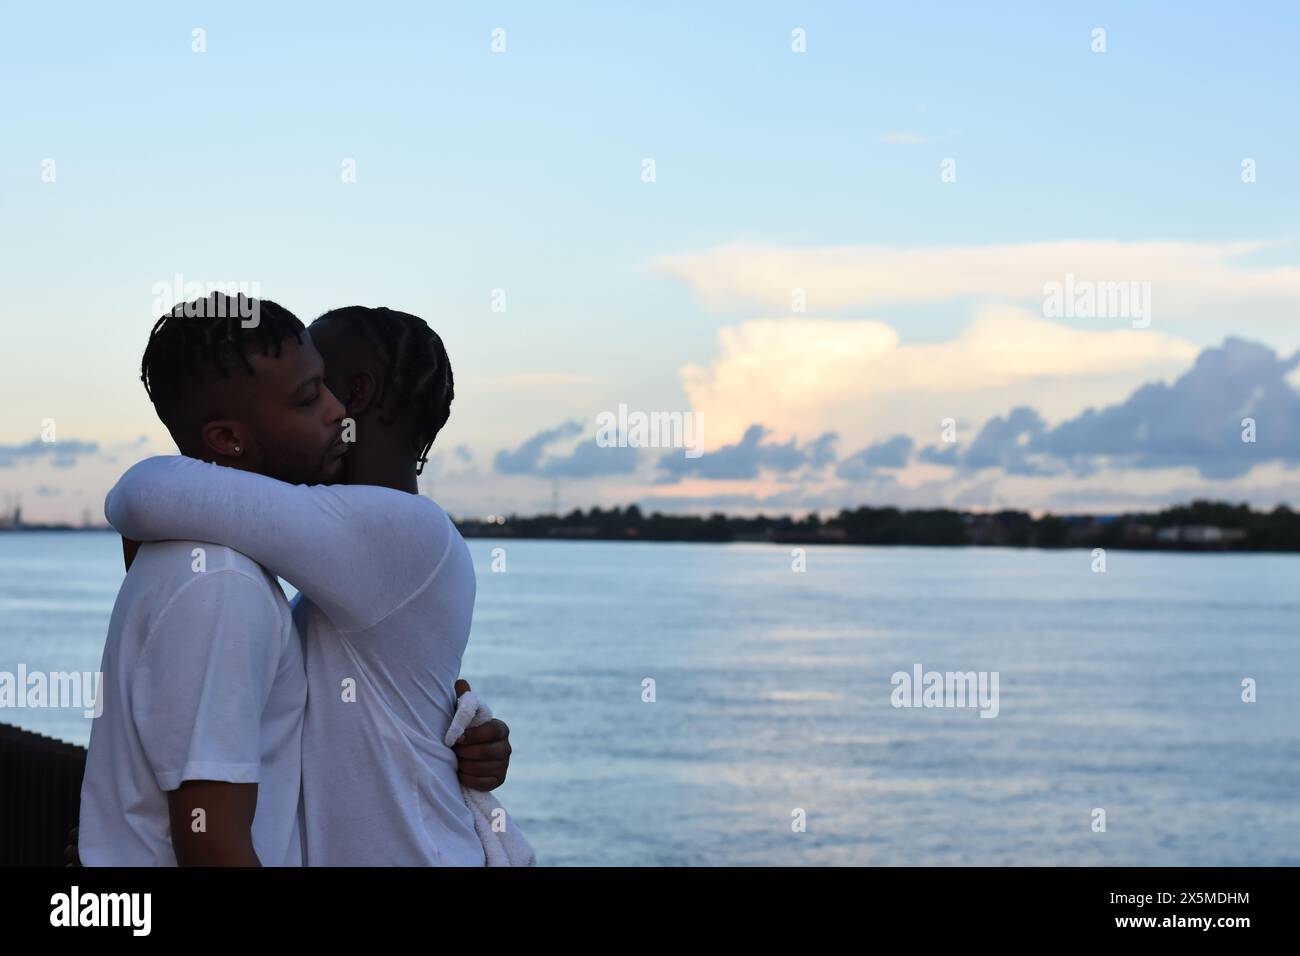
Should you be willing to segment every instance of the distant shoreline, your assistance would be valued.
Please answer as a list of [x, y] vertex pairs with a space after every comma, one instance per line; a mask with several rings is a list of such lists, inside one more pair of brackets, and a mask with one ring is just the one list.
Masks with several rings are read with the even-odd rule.
[[[846, 509], [833, 517], [756, 516], [643, 514], [639, 507], [575, 510], [566, 515], [508, 516], [455, 521], [464, 537], [533, 540], [652, 541], [688, 543], [750, 543], [925, 547], [1002, 547], [1050, 550], [1097, 548], [1136, 551], [1263, 553], [1300, 553], [1300, 514], [1281, 504], [1270, 512], [1254, 511], [1244, 504], [1198, 501], [1156, 512], [1109, 515], [1031, 515], [1022, 511], [972, 512], [938, 509], [908, 511], [890, 507]], [[0, 532], [113, 532], [109, 526], [84, 527], [62, 524], [0, 524]]]
[[1270, 512], [1256, 512], [1244, 504], [1196, 501], [1157, 512], [1108, 515], [1031, 515], [1023, 511], [967, 512], [944, 509], [901, 510], [891, 507], [844, 509], [831, 518], [776, 516], [739, 517], [717, 513], [707, 517], [642, 513], [638, 507], [576, 510], [564, 516], [506, 516], [487, 521], [467, 520], [456, 522], [464, 536], [556, 540], [591, 540], [850, 545], [873, 546], [978, 547], [984, 546], [1043, 549], [1105, 549], [1194, 552], [1275, 553], [1300, 552], [1300, 515], [1282, 504]]

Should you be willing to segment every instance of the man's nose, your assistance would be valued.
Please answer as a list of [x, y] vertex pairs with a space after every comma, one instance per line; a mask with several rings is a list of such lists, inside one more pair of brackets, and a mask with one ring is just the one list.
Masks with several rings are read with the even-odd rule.
[[325, 403], [326, 421], [330, 424], [336, 424], [340, 422], [344, 416], [345, 409], [341, 402], [337, 399], [329, 389], [326, 389], [327, 399]]

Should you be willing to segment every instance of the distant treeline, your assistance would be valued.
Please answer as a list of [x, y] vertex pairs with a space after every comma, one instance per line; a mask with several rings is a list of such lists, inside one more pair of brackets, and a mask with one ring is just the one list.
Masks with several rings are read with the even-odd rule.
[[1023, 511], [967, 512], [944, 509], [902, 510], [892, 507], [844, 509], [832, 518], [776, 516], [741, 517], [715, 513], [707, 517], [643, 512], [635, 505], [625, 508], [574, 510], [566, 515], [510, 516], [502, 522], [458, 521], [458, 526], [466, 537], [499, 536], [525, 538], [723, 542], [765, 541], [779, 543], [942, 546], [998, 546], [1052, 548], [1112, 548], [1180, 550], [1300, 551], [1300, 514], [1283, 505], [1267, 512], [1250, 510], [1250, 506], [1200, 500], [1156, 512], [1112, 515], [1044, 515], [1037, 518]]

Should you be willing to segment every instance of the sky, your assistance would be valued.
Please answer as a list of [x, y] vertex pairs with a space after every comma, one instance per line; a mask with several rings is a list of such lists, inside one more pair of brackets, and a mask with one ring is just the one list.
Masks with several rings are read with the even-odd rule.
[[[139, 385], [139, 361], [153, 321], [185, 285], [220, 283], [281, 302], [306, 322], [337, 305], [385, 305], [421, 315], [446, 341], [458, 394], [421, 486], [458, 517], [637, 503], [649, 511], [802, 513], [868, 505], [1108, 513], [1209, 497], [1269, 506], [1300, 503], [1300, 132], [1295, 121], [1300, 14], [1292, 5], [961, 3], [327, 4], [269, 9], [260, 4], [142, 4], [123, 10], [88, 4], [11, 6], [0, 43], [0, 245], [5, 294], [0, 297], [0, 509], [20, 500], [27, 521], [100, 521], [104, 493], [135, 459], [176, 451]], [[620, 409], [699, 422], [702, 455], [628, 431], [607, 448], [597, 424]]]

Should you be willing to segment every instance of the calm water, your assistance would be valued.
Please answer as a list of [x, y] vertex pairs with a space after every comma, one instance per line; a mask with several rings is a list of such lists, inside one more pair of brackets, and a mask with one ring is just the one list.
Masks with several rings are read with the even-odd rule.
[[[1209, 865], [1300, 864], [1300, 593], [1300, 557], [1109, 553], [1107, 573], [1092, 574], [1090, 553], [999, 550], [808, 548], [806, 573], [792, 573], [790, 549], [776, 546], [473, 540], [480, 594], [464, 674], [510, 724], [515, 751], [510, 781], [498, 792], [549, 864], [1030, 864]], [[106, 626], [122, 575], [118, 539], [108, 534], [0, 533], [0, 670], [97, 670]], [[1000, 714], [983, 720], [976, 710], [891, 707], [891, 675], [919, 663], [929, 670], [999, 672]], [[78, 711], [0, 710], [0, 719], [84, 744], [90, 724]], [[1258, 702], [1241, 702], [1242, 678], [1257, 681]], [[1105, 808], [1107, 832], [1092, 833], [1092, 808]], [[505, 548], [506, 573], [492, 573], [492, 548]], [[807, 832], [791, 832], [794, 809], [806, 811]], [[644, 678], [655, 680], [656, 702], [641, 701]]]

